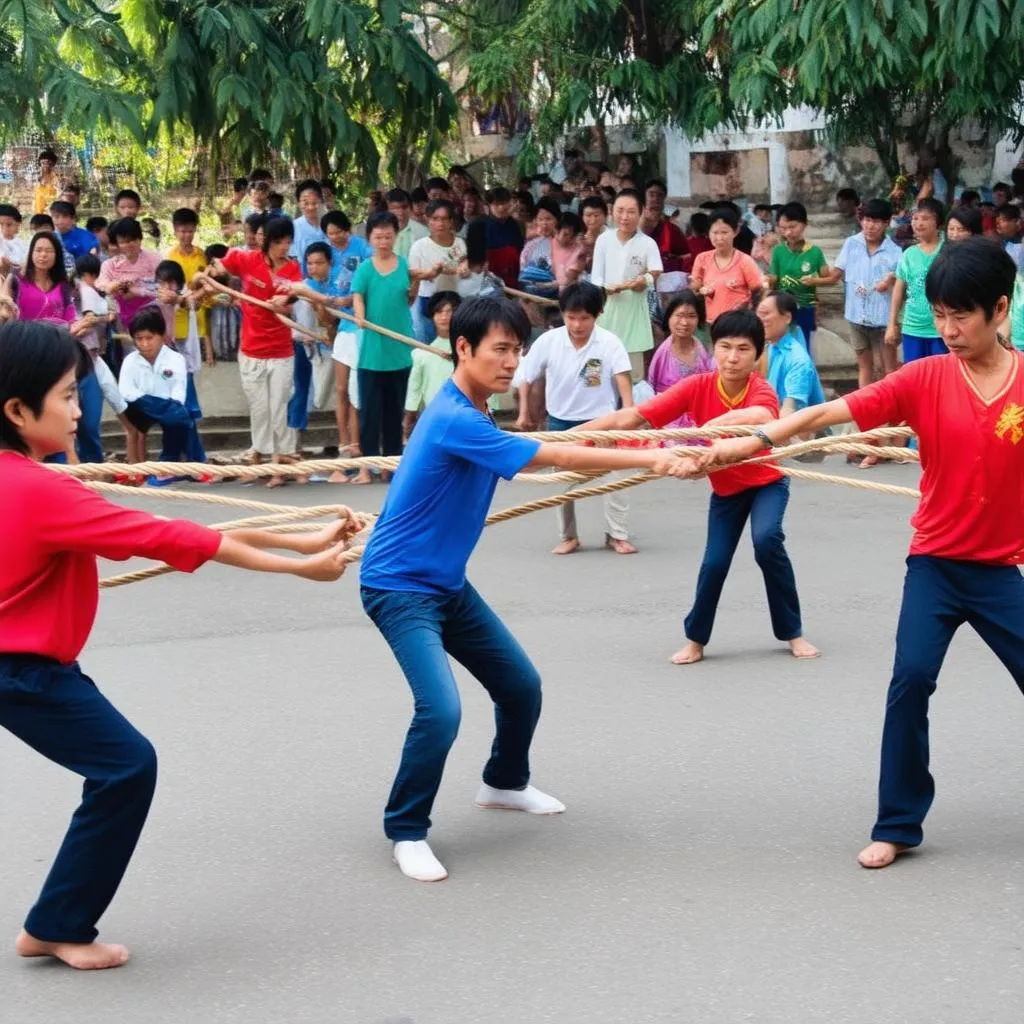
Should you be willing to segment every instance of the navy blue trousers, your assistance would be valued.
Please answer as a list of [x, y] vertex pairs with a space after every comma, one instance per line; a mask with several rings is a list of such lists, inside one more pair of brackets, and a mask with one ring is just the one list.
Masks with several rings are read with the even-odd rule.
[[294, 356], [293, 383], [293, 391], [287, 407], [288, 427], [298, 430], [307, 430], [309, 418], [308, 412], [309, 394], [312, 383], [312, 365], [305, 344], [293, 341]]
[[128, 419], [144, 434], [156, 423], [162, 427], [163, 444], [158, 461], [169, 462], [185, 461], [192, 462], [206, 462], [206, 454], [193, 414], [186, 405], [174, 400], [144, 395], [129, 403], [125, 413]]
[[157, 763], [154, 748], [110, 703], [76, 664], [68, 666], [37, 655], [0, 654], [0, 725], [48, 759], [85, 778], [82, 798], [39, 896], [25, 922], [25, 930], [39, 940], [53, 942], [91, 942], [97, 935], [96, 925], [115, 894], [134, 851], [149, 810], [156, 783]]
[[101, 424], [103, 401], [102, 391], [95, 373], [91, 371], [79, 380], [78, 385], [81, 415], [76, 436], [76, 449], [79, 460], [84, 463], [103, 463], [104, 455], [101, 440]]
[[694, 604], [684, 623], [685, 635], [690, 640], [705, 646], [709, 642], [720, 597], [736, 548], [749, 518], [755, 559], [763, 574], [774, 635], [780, 640], [788, 641], [802, 635], [801, 615], [793, 570], [786, 548], [782, 522], [789, 496], [789, 481], [785, 478], [770, 484], [750, 488], [728, 497], [712, 494], [709, 509], [706, 547], [699, 573]]
[[929, 769], [928, 703], [950, 643], [959, 626], [968, 622], [1009, 671], [1020, 689], [1024, 692], [1024, 578], [1015, 566], [994, 566], [919, 555], [909, 556], [897, 633], [893, 674], [888, 692], [882, 741], [878, 816], [871, 839], [915, 846], [923, 841], [922, 824], [934, 798], [934, 782]]
[[461, 722], [461, 699], [447, 656], [455, 658], [479, 680], [494, 702], [496, 734], [483, 775], [484, 782], [497, 789], [524, 789], [530, 780], [529, 750], [541, 709], [541, 682], [539, 674], [516, 639], [468, 582], [460, 591], [446, 595], [361, 588], [362, 605], [389, 645], [405, 675], [414, 699], [414, 712], [384, 816], [384, 832], [393, 841], [425, 839], [431, 824], [430, 814], [442, 777], [445, 763]]

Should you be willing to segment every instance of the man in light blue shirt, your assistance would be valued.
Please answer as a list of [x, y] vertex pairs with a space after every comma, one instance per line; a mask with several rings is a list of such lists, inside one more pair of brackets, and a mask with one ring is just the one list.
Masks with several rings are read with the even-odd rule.
[[289, 256], [298, 260], [302, 273], [306, 275], [305, 260], [306, 251], [313, 242], [327, 242], [327, 238], [320, 226], [323, 202], [323, 192], [319, 183], [311, 178], [299, 183], [296, 188], [296, 198], [301, 214], [293, 220], [294, 238], [292, 247], [289, 251]]
[[864, 203], [861, 221], [861, 231], [844, 242], [831, 276], [833, 284], [845, 281], [844, 316], [851, 328], [853, 346], [858, 362], [858, 386], [863, 387], [895, 370], [898, 363], [898, 347], [885, 344], [884, 338], [891, 308], [893, 287], [902, 251], [886, 234], [892, 215], [891, 203], [874, 198]]

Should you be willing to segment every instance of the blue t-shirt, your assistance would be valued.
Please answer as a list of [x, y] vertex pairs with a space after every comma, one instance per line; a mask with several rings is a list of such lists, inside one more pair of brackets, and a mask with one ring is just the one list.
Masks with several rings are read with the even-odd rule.
[[294, 235], [292, 246], [289, 251], [289, 256], [297, 259], [304, 274], [305, 274], [305, 258], [306, 250], [315, 242], [326, 242], [327, 238], [318, 225], [311, 225], [304, 215], [293, 220]]
[[[333, 294], [344, 297], [350, 294], [353, 277], [360, 263], [372, 257], [372, 249], [365, 239], [351, 233], [347, 246], [342, 251], [332, 246], [331, 282], [334, 289]], [[355, 331], [359, 329], [352, 321], [339, 320], [338, 331]], [[345, 312], [352, 313], [351, 307]]]
[[789, 399], [794, 400], [797, 410], [824, 403], [825, 396], [815, 364], [808, 353], [801, 329], [795, 326], [785, 336], [769, 346], [769, 357], [766, 378], [777, 394], [780, 404]]
[[94, 234], [80, 227], [76, 226], [65, 233], [60, 234], [62, 245], [65, 251], [76, 260], [92, 251], [99, 252], [100, 243]]
[[465, 585], [466, 564], [480, 536], [499, 477], [511, 479], [536, 457], [540, 442], [498, 429], [491, 418], [473, 406], [452, 380], [448, 380], [424, 411], [405, 451], [362, 559], [361, 585], [374, 589], [445, 594], [457, 592]]

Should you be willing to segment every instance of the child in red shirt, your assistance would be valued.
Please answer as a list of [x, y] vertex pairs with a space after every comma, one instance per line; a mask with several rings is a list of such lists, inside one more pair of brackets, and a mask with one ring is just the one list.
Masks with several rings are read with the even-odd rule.
[[[743, 529], [749, 518], [756, 561], [763, 572], [774, 634], [789, 645], [794, 657], [813, 658], [820, 654], [803, 636], [799, 602], [792, 567], [784, 545], [782, 521], [789, 497], [789, 482], [776, 467], [762, 464], [720, 471], [710, 477], [712, 489], [707, 541], [692, 608], [684, 623], [688, 643], [671, 657], [674, 664], [699, 663], [709, 641], [721, 592]], [[584, 425], [581, 430], [627, 430], [651, 427], [659, 430], [687, 412], [698, 426], [768, 423], [776, 419], [780, 403], [771, 386], [753, 370], [765, 346], [764, 327], [751, 310], [736, 310], [721, 315], [710, 328], [718, 371], [686, 377], [661, 394], [637, 407], [625, 408]]]
[[[129, 958], [125, 947], [96, 942], [96, 923], [115, 894], [143, 827], [156, 783], [156, 759], [153, 747], [102, 695], [76, 662], [92, 628], [98, 602], [97, 556], [120, 560], [140, 555], [164, 561], [181, 571], [192, 572], [209, 560], [260, 571], [285, 572], [317, 580], [334, 580], [342, 574], [341, 554], [356, 525], [350, 514], [316, 534], [290, 536], [246, 530], [223, 534], [191, 522], [171, 521], [112, 504], [74, 479], [41, 463], [45, 456], [68, 448], [81, 415], [75, 376], [84, 371], [83, 351], [65, 330], [39, 322], [21, 322], [0, 326], [0, 597], [0, 724], [51, 760], [85, 777], [83, 796], [40, 895], [15, 943], [18, 954], [29, 957], [53, 956], [78, 969], [118, 967]], [[260, 550], [272, 546], [312, 556], [295, 560]]]
[[928, 707], [948, 647], [959, 626], [968, 621], [1024, 690], [1024, 581], [1018, 568], [1024, 561], [1024, 354], [1001, 345], [996, 328], [1006, 317], [1016, 271], [1012, 260], [995, 241], [974, 236], [943, 248], [927, 272], [925, 291], [948, 354], [922, 358], [842, 399], [797, 412], [765, 427], [762, 437], [716, 442], [700, 459], [705, 467], [751, 457], [763, 443], [781, 444], [794, 436], [853, 420], [861, 431], [903, 420], [916, 430], [923, 472], [897, 632], [894, 669], [887, 697], [882, 743], [878, 815], [870, 844], [858, 856], [862, 867], [885, 868], [902, 852], [923, 842], [923, 822], [934, 797], [934, 782], [929, 772]]

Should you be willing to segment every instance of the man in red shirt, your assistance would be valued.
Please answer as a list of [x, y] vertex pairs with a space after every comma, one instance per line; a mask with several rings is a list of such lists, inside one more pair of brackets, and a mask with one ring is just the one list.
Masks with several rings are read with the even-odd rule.
[[[775, 466], [757, 465], [716, 472], [710, 479], [713, 491], [709, 512], [707, 541], [692, 608], [684, 623], [687, 642], [671, 659], [675, 665], [700, 662], [710, 638], [721, 592], [744, 527], [750, 519], [755, 558], [764, 577], [774, 635], [789, 644], [794, 657], [815, 658], [820, 652], [803, 637], [800, 610], [792, 566], [785, 548], [782, 521], [789, 497], [789, 482]], [[636, 407], [626, 408], [589, 422], [581, 430], [662, 428], [687, 412], [698, 425], [768, 424], [778, 416], [779, 404], [773, 388], [753, 370], [765, 346], [764, 326], [750, 309], [723, 313], [710, 328], [718, 371], [685, 378], [658, 396]]]
[[665, 272], [676, 271], [690, 272], [693, 259], [682, 230], [665, 215], [665, 208], [667, 193], [665, 182], [659, 179], [652, 179], [645, 185], [645, 204], [641, 221], [641, 226], [645, 233], [654, 239], [658, 245]]
[[968, 621], [1024, 690], [1024, 583], [1019, 568], [1024, 559], [1024, 354], [1002, 346], [996, 328], [1006, 317], [1016, 274], [1012, 259], [992, 239], [972, 238], [944, 247], [927, 274], [925, 290], [948, 354], [913, 361], [889, 376], [842, 399], [797, 412], [765, 427], [760, 436], [716, 442], [701, 459], [705, 467], [750, 457], [765, 444], [781, 444], [793, 436], [853, 420], [862, 431], [903, 420], [917, 431], [922, 469], [920, 504], [910, 523], [914, 526], [896, 641], [895, 666], [888, 693], [882, 743], [878, 817], [870, 843], [858, 858], [864, 868], [885, 868], [902, 852], [923, 842], [922, 825], [935, 793], [929, 769], [928, 704], [949, 645], [958, 627]]
[[[246, 302], [242, 310], [242, 323], [238, 361], [242, 385], [249, 408], [254, 462], [259, 463], [269, 458], [274, 462], [294, 461], [297, 445], [297, 433], [287, 423], [287, 405], [292, 391], [294, 371], [294, 350], [291, 330], [276, 313]], [[234, 249], [212, 264], [211, 271], [240, 278], [244, 294], [278, 305], [281, 313], [286, 313], [294, 297], [277, 293], [279, 281], [301, 282], [302, 276], [298, 263], [287, 256], [294, 239], [294, 226], [288, 218], [272, 218], [265, 226], [262, 250], [251, 251]], [[283, 478], [275, 476], [268, 481], [267, 487], [281, 486]]]

